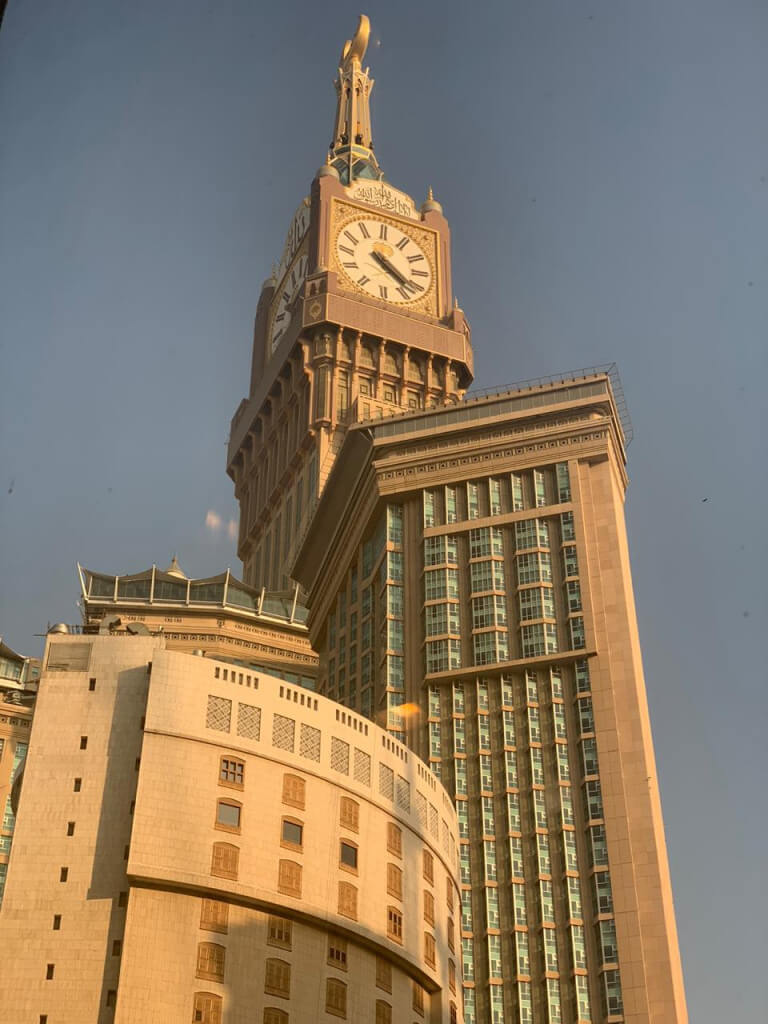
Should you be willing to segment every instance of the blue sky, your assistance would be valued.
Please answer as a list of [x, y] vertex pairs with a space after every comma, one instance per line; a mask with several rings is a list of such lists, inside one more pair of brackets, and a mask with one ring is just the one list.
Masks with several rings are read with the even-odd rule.
[[[421, 199], [431, 184], [453, 228], [455, 290], [472, 324], [478, 387], [617, 361], [636, 434], [629, 451], [628, 522], [637, 600], [691, 1019], [698, 1024], [764, 1016], [765, 802], [766, 669], [758, 647], [766, 616], [766, 342], [768, 267], [767, 6], [757, 0], [548, 0], [483, 3], [371, 2], [374, 140], [387, 179]], [[11, 1], [0, 34], [0, 513], [0, 634], [16, 649], [35, 654], [48, 621], [78, 621], [75, 562], [103, 571], [136, 572], [177, 552], [186, 572], [199, 576], [240, 567], [225, 524], [237, 515], [224, 458], [230, 417], [248, 388], [251, 328], [260, 285], [280, 253], [290, 217], [325, 155], [335, 109], [332, 82], [341, 45], [356, 26], [357, 5], [194, 0]], [[209, 509], [223, 520], [217, 533], [205, 527]]]

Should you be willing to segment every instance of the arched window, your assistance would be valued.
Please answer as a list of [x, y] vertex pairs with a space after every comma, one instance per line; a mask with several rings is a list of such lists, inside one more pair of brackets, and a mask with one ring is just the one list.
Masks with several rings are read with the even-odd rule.
[[278, 891], [285, 894], [296, 897], [301, 897], [302, 879], [302, 868], [300, 864], [296, 862], [288, 860], [279, 860], [278, 887]]
[[338, 911], [340, 915], [347, 917], [353, 920], [357, 920], [357, 888], [349, 882], [339, 882], [338, 891]]
[[196, 992], [193, 998], [193, 1021], [197, 1024], [221, 1024], [222, 1018], [222, 998], [214, 993], [206, 992]]
[[359, 827], [359, 806], [357, 802], [347, 797], [342, 797], [340, 803], [340, 824], [345, 827], [357, 832]]
[[302, 809], [305, 809], [305, 780], [298, 776], [290, 774], [285, 774], [283, 778], [283, 788], [282, 803]]
[[291, 966], [288, 962], [275, 958], [268, 958], [265, 963], [265, 993], [275, 995], [286, 998], [290, 998]]
[[326, 1012], [335, 1016], [346, 1019], [347, 1013], [347, 987], [345, 983], [335, 978], [328, 978], [326, 981]]
[[239, 848], [231, 844], [225, 843], [214, 843], [212, 853], [211, 874], [217, 876], [236, 880], [238, 876], [239, 854]]
[[382, 1000], [377, 1000], [376, 1003], [375, 1020], [375, 1024], [392, 1024], [392, 1008], [390, 1004]]
[[202, 942], [198, 943], [196, 976], [206, 980], [223, 981], [225, 965], [225, 947], [216, 943]]
[[389, 852], [394, 854], [399, 857], [402, 857], [402, 833], [400, 828], [395, 824], [391, 822], [387, 824], [387, 848]]
[[267, 1007], [264, 1009], [263, 1024], [289, 1024], [289, 1018], [287, 1013], [283, 1010], [273, 1007]]
[[387, 866], [387, 892], [398, 899], [402, 900], [402, 870], [396, 865], [390, 862]]
[[201, 902], [201, 908], [200, 929], [204, 930], [225, 933], [228, 931], [228, 915], [229, 905], [222, 901], [204, 898]]

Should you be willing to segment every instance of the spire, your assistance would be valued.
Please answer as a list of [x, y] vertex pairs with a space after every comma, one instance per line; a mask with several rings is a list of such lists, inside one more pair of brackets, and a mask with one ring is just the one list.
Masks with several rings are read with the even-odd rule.
[[384, 177], [375, 158], [371, 133], [370, 96], [375, 82], [369, 76], [369, 69], [362, 70], [362, 61], [367, 48], [370, 32], [370, 23], [367, 16], [361, 14], [358, 27], [353, 39], [346, 42], [342, 51], [335, 88], [337, 92], [337, 106], [334, 135], [330, 150], [330, 162], [338, 172], [342, 183], [347, 184], [357, 178], [378, 180]]

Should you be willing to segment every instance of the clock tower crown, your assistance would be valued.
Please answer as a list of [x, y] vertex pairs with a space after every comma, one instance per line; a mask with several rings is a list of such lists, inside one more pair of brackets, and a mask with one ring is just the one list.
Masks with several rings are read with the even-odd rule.
[[342, 51], [335, 85], [337, 94], [337, 107], [333, 140], [330, 147], [330, 165], [334, 167], [343, 185], [348, 185], [357, 179], [382, 180], [383, 176], [373, 151], [370, 110], [370, 97], [375, 81], [369, 77], [369, 68], [363, 70], [362, 61], [367, 48], [370, 32], [370, 23], [367, 16], [361, 14], [354, 38], [346, 41]]

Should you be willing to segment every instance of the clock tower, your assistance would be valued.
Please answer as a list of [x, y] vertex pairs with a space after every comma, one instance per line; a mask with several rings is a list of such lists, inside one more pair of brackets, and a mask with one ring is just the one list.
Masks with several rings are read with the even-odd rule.
[[473, 360], [469, 324], [452, 300], [449, 225], [431, 191], [419, 207], [408, 194], [388, 184], [378, 163], [371, 134], [370, 97], [374, 83], [363, 63], [370, 30], [368, 18], [362, 15], [355, 36], [342, 50], [336, 82], [337, 104], [333, 139], [326, 159], [294, 214], [278, 266], [262, 287], [255, 317], [250, 388], [231, 421], [227, 468], [241, 509], [238, 548], [247, 584], [274, 590], [288, 589], [288, 568], [350, 424], [396, 416], [399, 412], [459, 402], [472, 379]]

